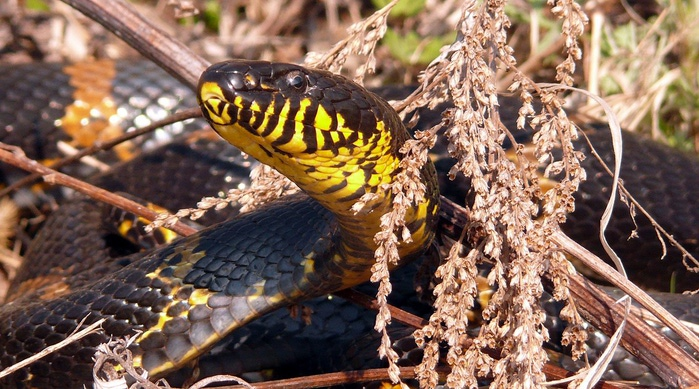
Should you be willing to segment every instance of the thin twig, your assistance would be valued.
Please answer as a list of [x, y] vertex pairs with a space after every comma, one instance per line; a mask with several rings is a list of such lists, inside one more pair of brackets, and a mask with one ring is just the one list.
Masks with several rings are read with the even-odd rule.
[[150, 59], [194, 91], [201, 73], [211, 64], [196, 54], [182, 43], [174, 39], [161, 30], [155, 27], [142, 16], [129, 4], [122, 0], [62, 0], [63, 2], [80, 11], [114, 33], [144, 56]]
[[[15, 372], [31, 364], [47, 355], [52, 353], [84, 337], [97, 331], [99, 327], [103, 324], [106, 319], [103, 318], [83, 329], [67, 337], [63, 340], [44, 349], [28, 358], [9, 367], [0, 372], [0, 379]], [[81, 321], [80, 325], [82, 325]]]
[[[661, 244], [665, 247], [665, 242], [661, 238], [666, 239], [671, 245], [680, 251], [685, 258], [692, 261], [696, 270], [699, 265], [699, 260], [682, 245], [676, 238], [654, 219], [652, 215], [648, 212], [624, 186], [623, 182], [619, 182], [619, 190], [635, 208], [639, 212], [646, 217], [658, 234], [658, 238]], [[612, 173], [611, 170], [594, 147], [588, 138], [585, 136], [587, 143], [590, 148], [590, 154], [598, 161], [604, 171], [605, 170], [611, 177]], [[664, 248], [663, 252], [667, 252], [665, 248]]]
[[[255, 383], [253, 387], [256, 389], [304, 389], [328, 387], [346, 384], [355, 384], [364, 382], [383, 381], [387, 381], [389, 377], [386, 369], [369, 369], [363, 370], [331, 373], [314, 375], [295, 378]], [[573, 376], [573, 373], [559, 367], [548, 364], [545, 368], [545, 372], [550, 379], [556, 379], [561, 380], [567, 377]], [[405, 380], [415, 378], [414, 367], [400, 367], [400, 377]], [[601, 389], [618, 389], [626, 387], [609, 382], [600, 382], [596, 388]], [[231, 386], [222, 386], [221, 389], [235, 389], [248, 388], [248, 386], [240, 385], [233, 385]], [[441, 374], [445, 374], [449, 371], [445, 368], [438, 368], [437, 371]]]
[[[348, 289], [333, 293], [337, 296], [353, 302], [368, 309], [377, 311], [379, 307], [378, 302], [375, 297], [367, 295], [352, 289]], [[398, 322], [416, 329], [424, 327], [428, 321], [395, 306], [388, 304], [387, 306], [391, 314], [391, 318], [397, 322]]]
[[[90, 197], [98, 201], [104, 202], [152, 221], [158, 216], [158, 213], [133, 201], [107, 191], [46, 167], [35, 161], [28, 158], [16, 147], [0, 143], [0, 161], [7, 163], [27, 171], [39, 174], [43, 177], [46, 182], [65, 186], [69, 187]], [[180, 222], [177, 222], [168, 228], [183, 236], [191, 235], [197, 230]]]
[[[376, 381], [385, 381], [389, 379], [386, 369], [367, 369], [369, 370], [352, 371], [331, 373], [273, 381], [255, 383], [254, 387], [257, 389], [293, 389], [316, 388], [330, 387], [338, 385], [356, 383]], [[415, 377], [414, 367], [402, 367], [400, 370], [400, 375], [402, 379], [411, 379]], [[221, 388], [224, 389], [239, 389], [244, 386], [236, 385]]]

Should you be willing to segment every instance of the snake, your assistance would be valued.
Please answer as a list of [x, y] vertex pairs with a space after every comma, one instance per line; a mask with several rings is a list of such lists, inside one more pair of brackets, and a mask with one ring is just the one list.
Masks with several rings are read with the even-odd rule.
[[[32, 386], [54, 387], [60, 385], [78, 387], [92, 381], [91, 358], [95, 347], [111, 338], [140, 332], [133, 345], [134, 363], [155, 378], [188, 363], [233, 330], [263, 314], [295, 302], [357, 285], [369, 279], [377, 245], [373, 238], [381, 229], [381, 217], [393, 207], [394, 194], [390, 186], [401, 169], [399, 148], [411, 136], [396, 113], [384, 101], [349, 80], [324, 71], [310, 70], [295, 65], [260, 62], [231, 61], [214, 65], [201, 75], [198, 98], [206, 119], [222, 137], [261, 162], [269, 164], [296, 183], [306, 194], [286, 198], [156, 250], [106, 277], [81, 287], [55, 292], [36, 300], [36, 295], [19, 298], [3, 305], [0, 345], [2, 366], [10, 366], [79, 328], [104, 318], [103, 332], [53, 354], [9, 378], [9, 382], [27, 382]], [[419, 257], [433, 241], [439, 203], [435, 167], [429, 162], [420, 170], [420, 181], [424, 186], [423, 194], [405, 214], [405, 227], [409, 234], [395, 247], [402, 262]], [[361, 200], [361, 210], [354, 207]]]
[[[63, 295], [41, 296], [39, 303], [26, 296], [3, 307], [2, 339], [0, 364], [4, 367], [64, 337], [78, 327], [81, 317], [91, 312], [84, 324], [106, 317], [105, 334], [91, 337], [71, 349], [47, 358], [8, 378], [10, 387], [24, 383], [37, 387], [80, 386], [92, 380], [92, 351], [110, 335], [132, 334], [135, 329], [143, 331], [135, 344], [136, 362], [155, 378], [184, 365], [233, 330], [273, 309], [360, 283], [368, 278], [375, 248], [373, 241], [380, 215], [390, 207], [392, 198], [380, 189], [397, 175], [399, 159], [398, 148], [409, 136], [403, 124], [384, 101], [343, 78], [293, 65], [262, 62], [232, 61], [212, 66], [202, 77], [198, 97], [208, 121], [223, 138], [293, 179], [307, 193], [270, 204], [251, 214], [227, 222], [134, 259], [123, 269], [106, 268], [103, 280], [73, 286]], [[427, 188], [426, 201], [408, 213], [408, 226], [413, 235], [413, 244], [401, 246], [401, 257], [408, 261], [421, 254], [433, 239], [438, 191], [433, 168], [428, 163], [421, 173]], [[360, 216], [349, 210], [365, 193], [379, 194]], [[49, 73], [62, 75], [57, 84], [66, 84], [69, 77], [55, 68]], [[631, 137], [634, 148], [655, 147]], [[270, 246], [255, 245], [262, 237]], [[38, 338], [32, 335], [44, 331], [48, 337]]]

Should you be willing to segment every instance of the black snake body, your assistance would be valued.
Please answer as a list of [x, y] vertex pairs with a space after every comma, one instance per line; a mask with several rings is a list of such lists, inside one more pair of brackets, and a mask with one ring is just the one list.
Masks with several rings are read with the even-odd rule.
[[[56, 64], [46, 68], [39, 66], [34, 71], [41, 75], [18, 84], [19, 73], [2, 72], [10, 76], [0, 78], [0, 85], [9, 85], [3, 89], [7, 94], [0, 99], [0, 124], [6, 129], [1, 141], [20, 145], [31, 157], [44, 159], [56, 154], [52, 148], [56, 139], [72, 140], [64, 132], [55, 132], [53, 124], [64, 114], [61, 107], [74, 101], [69, 81], [71, 77]], [[625, 184], [634, 192], [634, 188], [640, 188], [640, 194], [657, 193], [647, 186], [658, 184], [658, 189], [663, 189], [665, 181], [670, 189], [664, 193], [679, 194], [680, 202], [677, 196], [645, 196], [652, 201], [650, 208], [653, 215], [662, 217], [661, 224], [671, 226], [674, 235], [689, 246], [690, 250], [697, 251], [694, 213], [686, 212], [673, 213], [678, 204], [691, 200], [692, 193], [696, 193], [698, 175], [686, 172], [699, 172], [699, 166], [694, 159], [628, 134], [626, 140], [627, 147], [625, 172], [633, 171], [634, 175], [625, 177]], [[134, 95], [156, 96], [162, 89], [175, 92], [166, 92], [173, 100], [189, 105], [195, 104], [190, 94], [181, 86], [150, 65], [145, 65], [148, 70], [142, 71], [128, 65], [117, 65], [122, 68], [117, 72], [126, 76], [115, 78], [113, 92], [118, 104], [130, 107], [126, 111], [131, 118], [139, 117], [148, 108], [147, 104], [134, 110]], [[264, 233], [280, 237], [280, 247], [287, 247], [298, 242], [322, 242], [329, 233], [326, 227], [316, 228], [311, 224], [295, 224], [302, 220], [308, 220], [310, 214], [316, 215], [311, 220], [332, 220], [323, 208], [309, 205], [305, 200], [291, 200], [278, 208], [273, 208], [274, 224], [264, 219], [254, 221], [255, 225], [264, 224], [291, 226], [295, 234], [288, 236], [287, 229]], [[591, 180], [583, 187], [581, 197], [583, 201], [578, 204], [578, 210], [572, 217], [575, 222], [567, 224], [572, 227], [569, 231], [583, 230], [580, 234], [571, 233], [578, 241], [595, 235], [589, 231], [595, 229], [594, 216], [602, 212], [600, 202], [607, 197], [599, 195], [605, 192], [598, 187], [606, 181]], [[72, 360], [63, 356], [56, 357], [52, 363], [63, 371], [59, 372], [54, 368], [46, 367], [48, 363], [36, 363], [34, 374], [41, 374], [42, 370], [49, 369], [51, 381], [36, 381], [36, 385], [51, 386], [60, 383], [70, 382], [71, 376], [62, 376], [65, 371], [74, 370], [81, 376], [80, 380], [90, 380], [91, 371], [87, 371], [84, 364], [90, 362], [91, 354], [84, 350], [70, 349], [66, 352], [77, 359]], [[43, 303], [35, 304], [30, 310], [56, 309], [60, 312], [70, 312], [71, 316], [60, 318], [50, 326], [61, 329], [63, 334], [70, 332], [74, 327], [74, 317], [80, 317], [86, 305], [95, 304], [88, 301], [97, 301], [98, 293], [86, 291], [73, 294], [67, 299], [52, 303], [55, 307], [46, 307]], [[622, 221], [612, 225], [611, 229], [616, 239], [612, 239], [623, 252], [633, 253], [633, 259], [640, 253], [642, 259], [658, 252], [659, 245], [654, 240], [655, 234], [642, 223], [641, 232], [643, 246], [635, 242], [627, 243], [628, 221]], [[129, 329], [120, 318], [139, 317], [142, 324], [155, 320], [148, 309], [121, 306], [108, 309], [109, 314], [116, 318], [105, 326], [109, 333], [117, 335], [126, 334]], [[208, 168], [206, 163], [201, 163], [201, 169], [194, 172], [219, 172], [223, 178], [209, 189], [225, 190], [230, 177], [241, 177], [245, 169], [236, 170], [235, 166], [248, 164], [235, 155], [211, 159], [217, 163], [225, 162], [217, 168]], [[115, 300], [124, 299], [147, 299], [153, 307], [166, 303], [155, 297], [139, 296], [139, 292], [112, 279], [107, 281], [100, 281], [97, 289], [112, 296]], [[139, 262], [138, 270], [128, 276], [146, 282], [144, 275], [159, 267], [162, 260], [177, 262], [172, 250], [186, 250], [180, 243], [151, 255], [151, 259]], [[118, 180], [101, 181], [105, 186], [114, 185], [113, 189], [126, 191], [143, 185], [127, 183], [142, 172], [145, 164], [141, 159], [141, 166], [137, 163], [126, 164], [122, 183]], [[189, 239], [193, 247], [205, 248], [207, 253], [211, 250], [225, 250], [219, 243], [232, 232], [224, 229], [218, 232], [206, 233], [208, 243], [203, 243], [199, 237]], [[652, 272], [659, 275], [658, 268], [662, 268], [663, 274], [667, 274], [667, 269], [680, 270], [679, 266], [674, 266], [678, 259], [676, 253], [671, 252], [670, 265], [663, 263], [657, 268], [653, 268], [655, 261], [634, 261], [631, 266], [637, 266], [640, 272]], [[186, 172], [192, 166], [185, 164], [171, 170], [163, 169], [159, 171], [163, 187], [173, 181], [172, 174], [183, 172], [184, 180], [199, 179], [204, 173]], [[258, 232], [243, 228], [232, 235], [241, 237], [239, 242], [229, 243], [234, 248], [260, 239], [253, 235]], [[237, 293], [231, 281], [234, 277], [224, 276], [216, 281], [197, 281], [197, 275], [191, 275], [193, 283], [217, 284], [221, 291], [228, 288]], [[695, 288], [699, 283], [696, 276], [678, 272], [678, 285], [682, 288]], [[261, 269], [265, 277], [285, 273], [272, 271], [275, 267], [253, 261], [248, 265]], [[457, 184], [443, 183], [443, 193], [463, 198], [463, 193]], [[646, 278], [648, 284], [665, 290], [669, 283], [667, 275], [653, 279]], [[150, 289], [161, 291], [160, 295], [170, 295], [173, 286], [156, 282]], [[92, 275], [109, 274], [124, 265], [117, 260], [114, 265], [106, 265], [102, 271]], [[423, 112], [422, 126], [426, 126], [438, 119], [439, 115]], [[92, 347], [104, 339], [99, 336], [84, 341]], [[599, 131], [592, 133], [593, 142], [598, 142], [605, 136]], [[161, 204], [168, 204], [169, 192], [159, 191], [163, 196]], [[31, 128], [36, 131], [31, 136], [21, 135], [24, 128]], [[9, 341], [6, 345], [9, 349], [26, 347]], [[183, 346], [181, 350], [171, 349], [171, 354], [184, 353], [188, 346]], [[168, 134], [178, 134], [188, 128], [174, 128]], [[0, 363], [5, 368], [11, 361], [4, 356]], [[658, 166], [652, 163], [651, 157], [666, 162]], [[317, 247], [308, 247], [299, 251], [323, 251]], [[166, 103], [164, 110], [172, 109], [179, 104]], [[155, 357], [154, 366], [162, 363], [163, 357]], [[647, 184], [647, 178], [655, 176], [654, 184]], [[34, 334], [20, 333], [20, 337], [31, 338]], [[176, 272], [178, 264], [173, 263], [169, 271]], [[58, 252], [69, 246], [56, 245]], [[622, 216], [628, 213], [621, 208], [617, 213]], [[672, 166], [684, 166], [684, 171], [679, 171]], [[57, 256], [48, 255], [46, 260], [55, 260]], [[180, 153], [188, 153], [182, 143]], [[25, 373], [20, 373], [15, 379], [23, 379]], [[201, 146], [212, 150], [216, 150], [216, 146]], [[38, 246], [37, 251], [45, 252], [45, 247]], [[277, 284], [286, 282], [283, 277], [278, 279]], [[186, 207], [192, 204], [192, 199], [187, 199]], [[247, 285], [255, 284], [255, 280], [249, 279]], [[183, 326], [183, 323], [173, 323], [173, 327]], [[293, 278], [300, 277], [292, 272], [289, 277]], [[299, 231], [307, 234], [303, 236], [295, 235]], [[202, 187], [210, 184], [189, 184]], [[28, 348], [24, 351], [31, 353], [36, 350]], [[86, 279], [86, 285], [95, 279]], [[189, 197], [200, 198], [198, 193]], [[663, 210], [656, 215], [654, 209]], [[157, 203], [160, 199], [148, 198]], [[251, 247], [249, 252], [255, 252], [256, 248]], [[45, 242], [56, 243], [51, 238]], [[290, 300], [296, 300], [302, 297], [296, 296]], [[147, 368], [149, 361], [145, 360], [144, 364]], [[152, 166], [161, 166], [155, 161]], [[236, 163], [225, 164], [226, 160]], [[35, 348], [40, 348], [42, 340]], [[170, 354], [163, 359], [171, 359]], [[218, 156], [218, 150], [212, 153]], [[10, 325], [16, 329], [19, 325]], [[49, 338], [47, 344], [54, 341]], [[151, 142], [158, 140], [151, 137]], [[143, 180], [153, 182], [145, 177]], [[118, 159], [116, 155], [110, 158]], [[135, 146], [142, 147], [143, 143]]]
[[[252, 65], [254, 70], [267, 70], [272, 82], [292, 82], [285, 74], [301, 75], [311, 88], [309, 96], [293, 83], [283, 102], [298, 96], [306, 104], [318, 101], [317, 112], [330, 112], [335, 121], [325, 128], [328, 138], [314, 146], [314, 153], [337, 156], [326, 160], [336, 168], [328, 171], [320, 165], [313, 169], [328, 186], [321, 192], [299, 172], [294, 172], [293, 160], [272, 163], [284, 171], [324, 205], [303, 195], [289, 197], [146, 254], [127, 259], [123, 267], [100, 279], [76, 286], [52, 284], [5, 304], [2, 308], [3, 322], [0, 337], [3, 353], [0, 359], [3, 366], [8, 366], [69, 335], [82, 323], [87, 324], [105, 317], [104, 333], [91, 335], [13, 375], [7, 383], [29, 381], [32, 386], [79, 386], [92, 380], [91, 357], [95, 346], [113, 336], [133, 335], [138, 328], [144, 330], [134, 345], [136, 363], [155, 377], [182, 366], [234, 329], [263, 314], [297, 301], [352, 286], [367, 279], [376, 248], [372, 238], [378, 230], [378, 218], [391, 204], [391, 195], [381, 185], [393, 176], [398, 166], [398, 147], [409, 135], [394, 112], [388, 109], [372, 110], [385, 103], [345, 79], [288, 65], [259, 64]], [[412, 233], [412, 239], [398, 246], [399, 253], [405, 260], [419, 256], [434, 236], [437, 194], [433, 166], [429, 164], [424, 168], [427, 190], [418, 207], [408, 213], [406, 226]], [[257, 157], [256, 148], [283, 147], [289, 139], [286, 125], [260, 127], [260, 142], [243, 148]], [[356, 215], [348, 208], [365, 193], [376, 193], [378, 197], [367, 202], [365, 211]], [[348, 121], [348, 112], [367, 112], [375, 123], [373, 127]], [[217, 111], [208, 101], [217, 91], [209, 91], [201, 103]], [[216, 79], [229, 76], [215, 69], [208, 74]], [[324, 98], [313, 95], [313, 88], [328, 92]], [[271, 141], [266, 138], [273, 127], [279, 130]], [[262, 72], [256, 82], [268, 82]], [[291, 155], [274, 152], [277, 157]], [[336, 95], [341, 97], [335, 101], [328, 100]], [[303, 150], [289, 153], [304, 155]], [[239, 63], [229, 63], [235, 70]], [[352, 97], [344, 100], [343, 93]]]

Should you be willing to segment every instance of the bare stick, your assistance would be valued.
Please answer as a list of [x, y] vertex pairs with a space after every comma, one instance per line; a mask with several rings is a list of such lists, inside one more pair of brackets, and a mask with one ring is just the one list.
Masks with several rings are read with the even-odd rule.
[[[377, 311], [379, 306], [376, 298], [357, 291], [352, 289], [346, 289], [335, 293], [334, 294], [336, 295], [371, 310]], [[392, 305], [388, 305], [389, 310], [391, 313], [391, 317], [398, 322], [416, 329], [418, 328], [422, 328], [427, 324], [426, 320]]]
[[[145, 218], [152, 221], [158, 216], [158, 213], [133, 201], [114, 194], [110, 192], [46, 167], [37, 162], [26, 157], [23, 154], [17, 147], [0, 143], [0, 161], [1, 161], [31, 172], [41, 174], [45, 181], [54, 184], [64, 185], [89, 196], [93, 199], [113, 205], [119, 208]], [[183, 236], [191, 235], [197, 230], [180, 222], [178, 222], [167, 228]]]
[[201, 74], [210, 64], [210, 63], [197, 55], [184, 45], [154, 26], [137, 13], [132, 6], [122, 0], [61, 0], [65, 3], [85, 14], [118, 36], [144, 56], [150, 59], [176, 78], [194, 90]]
[[92, 333], [97, 332], [106, 319], [101, 319], [87, 327], [69, 336], [63, 340], [53, 345], [49, 346], [28, 358], [9, 367], [0, 372], [0, 378], [2, 378], [17, 371], [42, 358], [47, 355], [52, 353]]
[[[673, 342], [668, 339], [656, 329], [648, 325], [645, 321], [634, 314], [629, 314], [627, 320], [621, 342], [622, 346], [636, 356], [670, 386], [687, 387], [699, 382], [699, 363]], [[624, 317], [625, 311], [624, 304], [618, 303], [590, 281], [579, 275], [570, 275], [569, 280], [569, 289], [577, 308], [589, 322], [606, 334], [612, 334], [617, 329]]]
[[[674, 236], [655, 220], [655, 218], [643, 207], [629, 191], [624, 186], [622, 181], [618, 183], [620, 192], [635, 206], [636, 210], [642, 214], [652, 225], [658, 235], [658, 240], [663, 246], [663, 252], [666, 253], [665, 241], [662, 239], [667, 239], [671, 245], [680, 251], [685, 258], [693, 263], [692, 268], [688, 268], [688, 264], [684, 263], [688, 271], [693, 271], [693, 269], [699, 269], [699, 260], [682, 245]], [[607, 173], [611, 177], [613, 175], [609, 167], [594, 147], [584, 132], [582, 134], [587, 143], [590, 148], [590, 154], [597, 160], [600, 165]], [[665, 254], [660, 258], [664, 258]]]
[[[320, 388], [346, 384], [355, 384], [363, 382], [382, 381], [387, 381], [389, 377], [386, 369], [370, 369], [364, 370], [351, 371], [331, 373], [279, 380], [255, 383], [253, 388], [260, 389], [297, 389]], [[550, 365], [546, 365], [544, 369], [547, 376], [554, 379], [560, 379], [569, 377], [573, 374], [559, 367]], [[413, 367], [400, 367], [400, 375], [402, 379], [414, 379], [416, 376]], [[605, 389], [618, 389], [628, 387], [624, 385], [619, 385], [609, 382], [601, 382], [594, 388]], [[248, 386], [240, 385], [233, 385], [231, 386], [224, 386], [220, 389], [235, 389], [248, 388]], [[440, 373], [445, 374], [448, 372], [445, 368], [437, 368]]]
[[[660, 305], [646, 293], [615, 270], [579, 244], [563, 233], [559, 231], [552, 236], [552, 240], [567, 253], [577, 258], [594, 271], [601, 275], [610, 282], [630, 296], [659, 319], [666, 325], [675, 332], [692, 347], [699, 352], [699, 338], [664, 308]], [[699, 375], [699, 365], [697, 372]]]

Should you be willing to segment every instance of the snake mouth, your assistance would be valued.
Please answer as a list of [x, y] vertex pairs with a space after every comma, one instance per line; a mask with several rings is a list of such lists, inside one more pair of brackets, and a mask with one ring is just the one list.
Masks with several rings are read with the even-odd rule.
[[214, 124], [221, 125], [229, 125], [234, 124], [237, 120], [237, 112], [238, 108], [234, 105], [223, 99], [219, 96], [212, 94], [202, 95], [200, 106], [203, 114], [207, 120]]
[[263, 88], [254, 91], [233, 89], [221, 89], [219, 84], [209, 82], [201, 85], [199, 94], [200, 106], [205, 117], [213, 124], [225, 126], [239, 125], [254, 134], [262, 136], [265, 131], [261, 131], [258, 127], [274, 118], [276, 124], [280, 121], [294, 123], [294, 127], [307, 125], [303, 120], [292, 114], [282, 106], [275, 107], [274, 102], [275, 98], [274, 93]]

